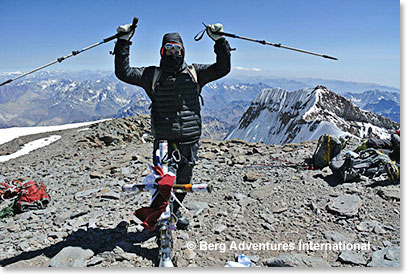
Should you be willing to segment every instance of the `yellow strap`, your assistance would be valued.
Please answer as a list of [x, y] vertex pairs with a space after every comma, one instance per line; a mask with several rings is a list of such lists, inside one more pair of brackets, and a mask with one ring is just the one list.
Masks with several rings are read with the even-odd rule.
[[391, 163], [393, 166], [397, 171], [397, 178], [400, 178], [400, 170], [395, 163], [395, 161], [391, 161]]
[[328, 163], [329, 165], [330, 161], [330, 155], [331, 151], [330, 142], [330, 135], [328, 135], [328, 141], [327, 148], [327, 152], [324, 156], [324, 161], [325, 159]]

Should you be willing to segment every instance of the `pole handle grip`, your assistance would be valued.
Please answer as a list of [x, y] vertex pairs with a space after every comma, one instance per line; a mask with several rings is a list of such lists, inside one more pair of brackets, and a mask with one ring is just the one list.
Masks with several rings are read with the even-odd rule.
[[335, 60], [339, 60], [335, 57], [334, 57], [326, 55], [322, 55], [323, 59], [324, 58]]
[[[108, 42], [114, 39], [118, 38], [123, 35], [128, 34], [125, 32], [119, 32], [114, 35], [104, 39], [103, 40], [104, 43]], [[139, 19], [136, 17], [134, 17], [133, 20], [131, 28], [133, 31], [137, 26], [137, 24]]]
[[13, 81], [14, 80], [10, 79], [0, 84], [0, 86], [6, 85], [7, 84]]
[[137, 26], [138, 20], [139, 20], [138, 17], [134, 17], [133, 19], [132, 26], [133, 31]]

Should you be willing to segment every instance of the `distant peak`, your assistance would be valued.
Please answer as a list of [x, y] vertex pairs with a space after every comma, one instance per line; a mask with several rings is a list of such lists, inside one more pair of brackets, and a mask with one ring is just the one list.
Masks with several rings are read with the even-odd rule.
[[319, 90], [320, 89], [325, 91], [329, 91], [330, 90], [326, 87], [322, 85], [317, 85], [314, 89], [313, 91]]

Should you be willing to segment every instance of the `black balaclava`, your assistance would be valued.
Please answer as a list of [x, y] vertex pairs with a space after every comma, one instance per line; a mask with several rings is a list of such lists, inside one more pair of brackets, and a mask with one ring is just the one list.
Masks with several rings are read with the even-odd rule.
[[[160, 67], [162, 67], [164, 71], [173, 72], [179, 72], [183, 67], [185, 51], [183, 46], [183, 42], [180, 35], [177, 33], [168, 33], [163, 36], [163, 38], [161, 50], [161, 56]], [[176, 55], [172, 54], [170, 55], [166, 55], [164, 45], [170, 42], [180, 44], [183, 48], [181, 52], [181, 55]]]

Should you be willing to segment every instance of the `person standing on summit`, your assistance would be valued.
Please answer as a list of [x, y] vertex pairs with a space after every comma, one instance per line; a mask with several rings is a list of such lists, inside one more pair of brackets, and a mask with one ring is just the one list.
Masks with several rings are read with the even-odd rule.
[[[168, 140], [168, 155], [172, 155], [173, 143], [178, 148], [182, 159], [178, 164], [171, 163], [168, 170], [176, 174], [176, 184], [187, 184], [191, 182], [202, 130], [202, 123], [200, 111], [200, 91], [204, 85], [227, 75], [231, 68], [231, 48], [225, 37], [215, 32], [223, 32], [223, 25], [219, 23], [213, 25], [209, 25], [206, 30], [210, 38], [215, 41], [214, 49], [216, 56], [216, 62], [212, 64], [193, 64], [188, 66], [185, 61], [185, 50], [183, 42], [179, 33], [168, 33], [163, 36], [162, 44], [160, 50], [161, 59], [159, 67], [155, 66], [143, 67], [130, 67], [129, 59], [130, 40], [134, 34], [130, 24], [120, 26], [116, 31], [129, 33], [119, 37], [114, 49], [115, 59], [115, 73], [117, 78], [124, 82], [142, 87], [152, 101], [151, 110], [151, 128], [154, 139], [153, 154], [157, 150], [160, 140]], [[179, 203], [174, 203], [174, 211], [178, 219], [177, 228], [184, 229], [189, 225], [189, 221], [179, 211]], [[177, 198], [182, 202], [186, 194], [177, 194]], [[156, 160], [154, 156], [153, 161], [156, 165]]]

